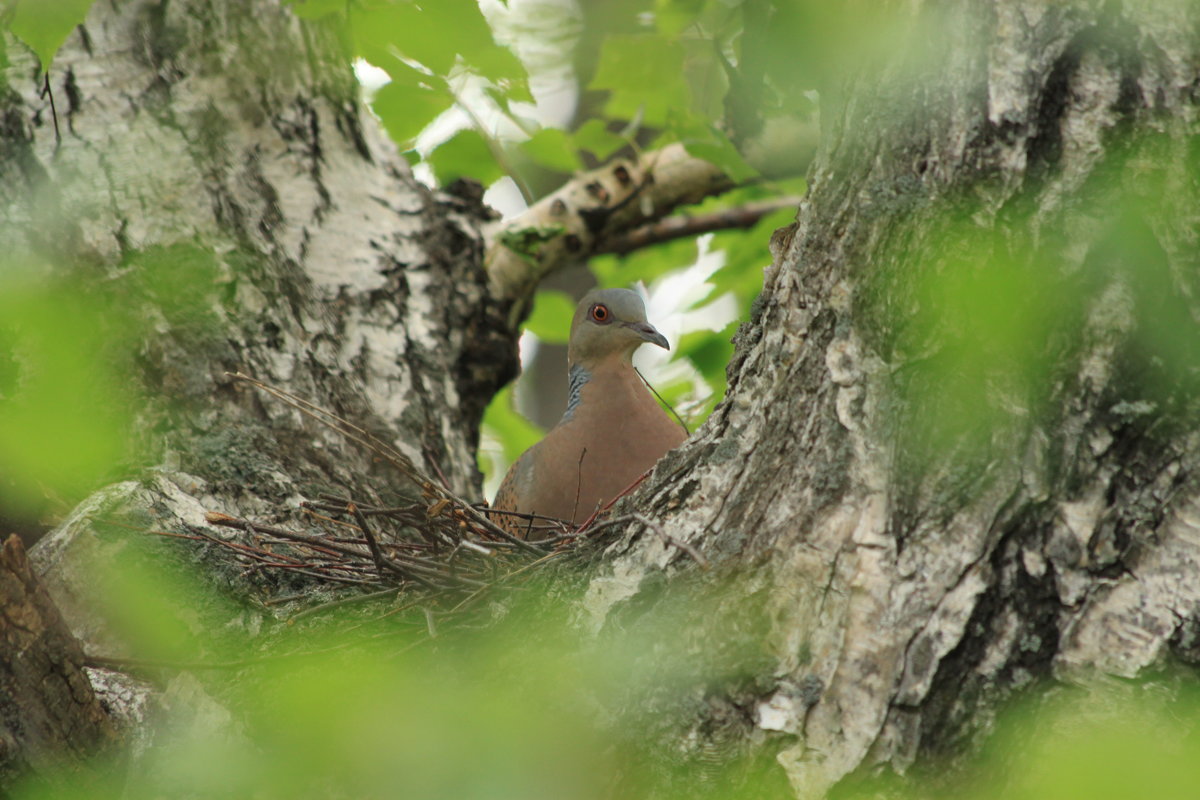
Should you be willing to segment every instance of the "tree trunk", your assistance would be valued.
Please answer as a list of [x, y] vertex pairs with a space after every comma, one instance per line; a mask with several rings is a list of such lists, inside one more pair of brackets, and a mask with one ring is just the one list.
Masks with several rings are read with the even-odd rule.
[[[1111, 10], [999, 0], [972, 0], [944, 12], [910, 5], [898, 24], [941, 43], [877, 52], [822, 91], [823, 140], [796, 226], [780, 235], [761, 299], [738, 339], [728, 398], [687, 445], [665, 459], [635, 502], [652, 513], [602, 553], [579, 612], [601, 642], [669, 629], [697, 676], [683, 689], [664, 687], [642, 707], [659, 715], [667, 752], [699, 767], [743, 756], [780, 761], [798, 795], [817, 795], [854, 770], [879, 765], [902, 771], [923, 753], [946, 753], [985, 728], [997, 702], [1036, 680], [1105, 671], [1129, 676], [1174, 654], [1194, 662], [1199, 596], [1195, 350], [1196, 333], [1195, 234], [1176, 212], [1197, 206], [1188, 137], [1194, 136], [1196, 67], [1194, 11], [1186, 2]], [[56, 256], [97, 292], [114, 291], [129, 318], [151, 322], [135, 363], [147, 387], [134, 430], [158, 467], [97, 492], [37, 549], [38, 563], [73, 626], [92, 642], [105, 639], [84, 551], [118, 551], [120, 532], [97, 521], [130, 512], [148, 529], [203, 527], [205, 510], [273, 521], [293, 499], [326, 491], [363, 497], [413, 491], [327, 429], [230, 381], [227, 372], [245, 371], [371, 429], [460, 494], [478, 494], [473, 457], [481, 408], [516, 366], [508, 298], [490, 297], [475, 206], [419, 187], [357, 102], [357, 87], [332, 36], [271, 3], [188, 2], [99, 3], [59, 55], [50, 77], [59, 106], [60, 144], [31, 59], [10, 45], [0, 170], [5, 252]], [[190, 265], [189, 304], [165, 307], [154, 287], [182, 262]], [[1155, 214], [1133, 213], [1124, 199], [1140, 194], [1156, 199]], [[186, 622], [213, 624], [217, 609]]]
[[[822, 93], [823, 139], [796, 225], [776, 234], [775, 258], [751, 321], [738, 336], [727, 399], [685, 447], [662, 462], [639, 504], [655, 509], [663, 536], [637, 525], [611, 546], [583, 605], [587, 620], [599, 631], [669, 630], [685, 661], [722, 665], [661, 708], [677, 719], [670, 744], [691, 767], [736, 756], [776, 756], [800, 796], [816, 796], [853, 771], [906, 770], [920, 755], [951, 755], [987, 728], [997, 703], [1032, 683], [1106, 673], [1132, 677], [1177, 658], [1195, 665], [1200, 606], [1200, 439], [1197, 229], [1195, 4], [1071, 5], [981, 1], [922, 5], [889, 23], [920, 38], [864, 60]], [[693, 569], [692, 559], [665, 537], [698, 547], [731, 580], [717, 605], [692, 602], [694, 581], [660, 579]]]
[[278, 2], [216, 3], [198, 1], [95, 3], [85, 24], [69, 37], [49, 73], [52, 97], [42, 95], [35, 59], [11, 39], [2, 105], [6, 125], [0, 184], [4, 252], [44, 263], [136, 326], [139, 342], [131, 370], [142, 391], [133, 428], [141, 462], [160, 466], [98, 492], [34, 552], [37, 562], [74, 625], [96, 632], [82, 551], [118, 548], [125, 534], [98, 530], [95, 519], [133, 512], [147, 528], [173, 530], [204, 525], [206, 509], [262, 520], [321, 492], [365, 498], [411, 496], [420, 492], [323, 425], [230, 379], [238, 371], [292, 392], [377, 434], [457, 493], [478, 497], [479, 476], [475, 461], [479, 420], [491, 396], [516, 370], [514, 335], [487, 296], [480, 234], [482, 207], [420, 186], [362, 105], [346, 54], [330, 29], [300, 21]]
[[81, 761], [91, 758], [116, 741], [115, 733], [83, 670], [83, 651], [33, 572], [18, 536], [10, 536], [0, 548], [0, 689], [0, 785], [12, 787], [20, 780], [60, 778], [81, 769]]

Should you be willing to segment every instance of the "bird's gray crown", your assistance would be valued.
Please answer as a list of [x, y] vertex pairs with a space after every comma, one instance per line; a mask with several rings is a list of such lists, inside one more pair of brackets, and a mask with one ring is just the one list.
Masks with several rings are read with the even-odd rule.
[[571, 364], [586, 365], [589, 369], [594, 365], [614, 358], [627, 364], [637, 347], [647, 342], [669, 349], [668, 341], [647, 321], [645, 307], [641, 297], [634, 291], [619, 288], [593, 290], [583, 297], [574, 314], [567, 357]]

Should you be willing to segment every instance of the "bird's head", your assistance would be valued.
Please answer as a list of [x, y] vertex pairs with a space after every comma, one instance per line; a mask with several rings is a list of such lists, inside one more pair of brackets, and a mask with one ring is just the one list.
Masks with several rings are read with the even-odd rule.
[[669, 350], [667, 339], [647, 321], [644, 303], [636, 292], [626, 289], [603, 289], [590, 291], [580, 302], [573, 317], [567, 358], [571, 364], [590, 365], [617, 357], [628, 364], [637, 347], [644, 343], [651, 343]]

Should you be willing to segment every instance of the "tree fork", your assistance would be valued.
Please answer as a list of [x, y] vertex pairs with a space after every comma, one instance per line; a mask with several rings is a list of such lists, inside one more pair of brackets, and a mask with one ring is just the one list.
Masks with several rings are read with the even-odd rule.
[[0, 547], [0, 744], [0, 784], [9, 787], [22, 779], [52, 787], [67, 776], [86, 770], [85, 761], [114, 744], [118, 738], [108, 715], [101, 706], [84, 671], [85, 657], [79, 642], [70, 631], [58, 609], [32, 569], [19, 538], [13, 534]]

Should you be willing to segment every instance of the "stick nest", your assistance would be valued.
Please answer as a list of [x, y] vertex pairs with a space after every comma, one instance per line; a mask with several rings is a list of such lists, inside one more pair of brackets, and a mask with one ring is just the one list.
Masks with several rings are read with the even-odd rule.
[[326, 609], [403, 595], [409, 606], [431, 603], [447, 611], [465, 610], [493, 589], [516, 589], [540, 567], [579, 552], [578, 543], [629, 518], [598, 523], [593, 520], [578, 529], [565, 522], [535, 515], [519, 514], [527, 536], [516, 537], [494, 523], [489, 515], [510, 514], [469, 503], [420, 471], [404, 454], [357, 426], [298, 397], [244, 375], [235, 373], [232, 378], [249, 384], [335, 430], [394, 467], [420, 489], [420, 501], [389, 507], [326, 494], [301, 504], [305, 525], [282, 527], [211, 511], [205, 517], [210, 526], [242, 531], [244, 536], [221, 535], [216, 531], [197, 530], [172, 536], [203, 541], [229, 552], [251, 572], [276, 571], [334, 591], [336, 599], [311, 606], [313, 599], [330, 593], [312, 593], [268, 599], [268, 604], [307, 600], [308, 607], [293, 615], [292, 620]]

